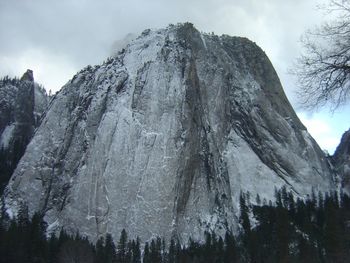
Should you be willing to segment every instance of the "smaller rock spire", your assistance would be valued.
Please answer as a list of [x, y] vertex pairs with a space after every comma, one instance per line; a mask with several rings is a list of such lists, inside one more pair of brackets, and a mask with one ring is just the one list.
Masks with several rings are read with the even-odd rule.
[[23, 75], [21, 78], [22, 82], [23, 80], [25, 81], [29, 81], [33, 82], [34, 81], [33, 72], [31, 69], [27, 69], [27, 70]]

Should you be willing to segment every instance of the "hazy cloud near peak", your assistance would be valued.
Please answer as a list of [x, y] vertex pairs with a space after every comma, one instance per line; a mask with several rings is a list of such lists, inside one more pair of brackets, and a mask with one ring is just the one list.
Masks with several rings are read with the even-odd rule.
[[[23, 45], [47, 46], [72, 53], [80, 53], [76, 46], [80, 43], [85, 43], [87, 47], [102, 47], [129, 33], [142, 31], [146, 27], [163, 27], [170, 23], [189, 21], [194, 23], [204, 31], [214, 31], [219, 34], [223, 33], [232, 34], [238, 33], [243, 34], [253, 34], [256, 27], [262, 22], [278, 19], [281, 13], [281, 19], [288, 21], [295, 16], [289, 14], [295, 11], [299, 16], [302, 11], [298, 7], [309, 12], [309, 3], [299, 7], [303, 1], [289, 0], [282, 1], [272, 0], [268, 2], [255, 0], [241, 1], [210, 0], [174, 1], [155, 0], [147, 1], [138, 0], [122, 1], [98, 1], [76, 0], [68, 1], [30, 0], [26, 1], [14, 0], [10, 1], [1, 0], [0, 6], [1, 36], [19, 37], [19, 41], [13, 45], [13, 43], [1, 43], [1, 50], [12, 50]], [[283, 21], [276, 21], [276, 28]]]

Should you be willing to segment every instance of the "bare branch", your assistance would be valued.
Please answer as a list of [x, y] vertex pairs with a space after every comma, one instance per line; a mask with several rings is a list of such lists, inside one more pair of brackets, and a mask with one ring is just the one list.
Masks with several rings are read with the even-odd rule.
[[327, 11], [340, 13], [337, 18], [325, 23], [311, 31], [306, 32], [302, 39], [302, 43], [304, 47], [304, 52], [297, 61], [296, 69], [292, 71], [298, 78], [300, 88], [298, 94], [304, 108], [313, 109], [328, 105], [333, 111], [348, 101], [350, 94], [350, 1], [340, 0], [331, 0], [329, 5]]

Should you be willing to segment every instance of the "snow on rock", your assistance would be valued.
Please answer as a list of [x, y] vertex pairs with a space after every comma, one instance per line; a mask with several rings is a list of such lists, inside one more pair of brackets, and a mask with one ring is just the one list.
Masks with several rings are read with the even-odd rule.
[[101, 65], [85, 68], [72, 78], [54, 98], [42, 122], [13, 175], [5, 193], [6, 205], [15, 211], [19, 204], [28, 204], [30, 212], [41, 211], [50, 226], [74, 231], [78, 230], [93, 240], [110, 231], [116, 239], [122, 229], [126, 229], [131, 237], [139, 236], [144, 242], [156, 234], [169, 238], [173, 234], [185, 243], [190, 235], [196, 239], [202, 239], [205, 230], [214, 230], [218, 233], [237, 230], [238, 200], [240, 191], [249, 191], [253, 199], [257, 193], [263, 198], [273, 199], [274, 188], [284, 186], [302, 197], [310, 193], [311, 189], [328, 191], [335, 188], [332, 173], [323, 153], [296, 116], [284, 93], [277, 75], [266, 55], [257, 45], [245, 38], [201, 34], [191, 24], [185, 23], [159, 30], [146, 30], [113, 58]]
[[2, 150], [6, 150], [8, 148], [14, 133], [15, 128], [15, 124], [14, 123], [7, 126], [6, 126], [1, 135], [0, 140], [0, 147]]

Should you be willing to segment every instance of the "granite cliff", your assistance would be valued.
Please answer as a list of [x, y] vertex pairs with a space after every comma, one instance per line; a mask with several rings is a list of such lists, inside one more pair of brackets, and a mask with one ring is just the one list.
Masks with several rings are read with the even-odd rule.
[[254, 43], [245, 38], [203, 34], [187, 23], [158, 30], [146, 30], [116, 55], [100, 65], [87, 67], [74, 76], [54, 98], [32, 140], [28, 146], [5, 191], [6, 210], [11, 214], [16, 214], [22, 205], [27, 205], [31, 212], [40, 211], [52, 230], [63, 228], [89, 236], [93, 240], [108, 232], [117, 237], [124, 227], [133, 238], [137, 235], [146, 240], [156, 235], [167, 237], [175, 234], [181, 241], [187, 241], [189, 236], [201, 240], [204, 230], [214, 230], [218, 233], [236, 230], [240, 191], [249, 191], [253, 200], [258, 193], [262, 199], [273, 199], [274, 189], [285, 186], [297, 195], [302, 197], [310, 193], [312, 188], [323, 191], [336, 189], [334, 175], [324, 154], [297, 117], [285, 95], [278, 77], [266, 54]]

